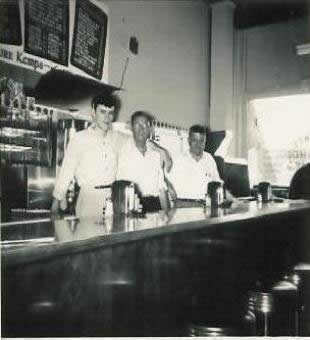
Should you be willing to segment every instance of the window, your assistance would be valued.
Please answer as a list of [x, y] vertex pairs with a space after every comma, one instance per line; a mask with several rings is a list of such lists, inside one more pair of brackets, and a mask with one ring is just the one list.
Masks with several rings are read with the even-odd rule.
[[259, 99], [251, 100], [248, 130], [249, 152], [248, 156], [249, 162], [250, 181], [252, 186], [261, 181], [269, 181], [272, 185], [283, 186], [289, 186], [292, 176], [302, 165], [310, 162], [310, 94], [296, 95]]

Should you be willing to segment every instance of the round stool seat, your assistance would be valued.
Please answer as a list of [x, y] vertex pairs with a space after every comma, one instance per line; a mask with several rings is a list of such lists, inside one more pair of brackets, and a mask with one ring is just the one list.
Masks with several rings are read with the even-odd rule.
[[[270, 284], [262, 290], [258, 290], [254, 292], [250, 292], [248, 303], [249, 309], [254, 312], [256, 316], [257, 333], [258, 337], [262, 335], [267, 336], [289, 336], [298, 334], [298, 287], [293, 283], [285, 279], [283, 279], [274, 283]], [[297, 277], [291, 278], [297, 281]]]
[[290, 282], [285, 280], [282, 280], [276, 283], [276, 284], [272, 286], [272, 291], [290, 291], [297, 292], [297, 286]]
[[292, 282], [292, 281], [298, 284], [298, 275], [293, 275], [289, 276], [287, 275], [281, 280], [272, 285], [271, 290], [274, 297], [275, 303], [275, 318], [274, 322], [277, 326], [274, 335], [277, 336], [289, 336], [298, 335], [299, 323], [299, 317], [298, 294], [298, 286]]
[[256, 317], [255, 319], [256, 335], [261, 336], [265, 336], [270, 335], [270, 321], [271, 315], [274, 310], [274, 299], [272, 294], [266, 291], [250, 291], [248, 298], [248, 306], [250, 311], [254, 313]]
[[228, 327], [220, 327], [216, 325], [210, 325], [194, 324], [190, 324], [188, 328], [188, 336], [195, 337], [204, 336], [202, 337], [210, 336], [214, 337], [221, 336], [227, 336], [236, 335], [236, 331], [232, 328]]

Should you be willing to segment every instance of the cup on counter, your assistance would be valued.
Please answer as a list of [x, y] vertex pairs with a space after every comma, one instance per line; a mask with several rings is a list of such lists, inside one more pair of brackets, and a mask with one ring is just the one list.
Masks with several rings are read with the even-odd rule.
[[210, 198], [211, 202], [211, 207], [220, 207], [221, 205], [224, 201], [224, 190], [223, 185], [221, 182], [213, 181], [208, 183], [208, 194]]
[[260, 194], [262, 202], [265, 203], [270, 202], [272, 198], [272, 194], [271, 185], [269, 182], [260, 182], [258, 185], [258, 194]]

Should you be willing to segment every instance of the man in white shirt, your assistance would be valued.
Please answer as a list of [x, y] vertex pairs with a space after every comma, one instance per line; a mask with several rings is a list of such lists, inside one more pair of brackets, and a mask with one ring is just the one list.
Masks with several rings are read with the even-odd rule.
[[175, 159], [173, 161], [173, 167], [168, 176], [169, 182], [169, 191], [173, 200], [183, 201], [184, 200], [204, 200], [207, 190], [209, 182], [214, 181], [222, 182], [222, 181], [219, 175], [216, 163], [211, 154], [204, 151], [206, 142], [206, 129], [200, 125], [194, 125], [190, 127], [188, 139], [189, 150]]
[[76, 133], [74, 137], [70, 140], [66, 150], [64, 159], [59, 173], [57, 179], [53, 194], [54, 199], [52, 204], [51, 211], [52, 218], [58, 218], [60, 215], [60, 202], [65, 199], [70, 182], [75, 179], [80, 187], [80, 191], [76, 205], [76, 215], [79, 217], [94, 216], [102, 214], [105, 197], [108, 191], [94, 188], [100, 186], [110, 186], [115, 179], [117, 164], [117, 147], [122, 141], [122, 135], [111, 130], [111, 124], [114, 118], [114, 109], [117, 98], [108, 93], [107, 95], [94, 97], [92, 104], [92, 112], [93, 124], [87, 129]]
[[[54, 219], [60, 218], [62, 214], [60, 207], [60, 203], [65, 200], [67, 191], [72, 180], [75, 179], [80, 187], [80, 190], [76, 204], [75, 210], [78, 217], [98, 216], [102, 215], [106, 198], [110, 195], [109, 188], [115, 180], [117, 167], [118, 153], [125, 141], [131, 137], [111, 129], [113, 121], [115, 117], [114, 109], [117, 102], [116, 97], [109, 92], [103, 96], [97, 96], [92, 99], [92, 112], [93, 124], [87, 129], [79, 132], [69, 141], [61, 168], [57, 178], [53, 194], [53, 200], [51, 208], [51, 218]], [[171, 162], [169, 154], [165, 150], [154, 144], [150, 146], [156, 150], [157, 156], [161, 158], [161, 162], [165, 164], [168, 170], [171, 166]]]
[[151, 133], [151, 123], [153, 119], [152, 116], [145, 112], [141, 111], [137, 111], [132, 115], [131, 120], [133, 135], [133, 139], [128, 140], [123, 146], [119, 153], [117, 176], [116, 176], [117, 180], [127, 180], [133, 182], [137, 185], [142, 196], [141, 200], [145, 211], [154, 211], [162, 209], [167, 210], [168, 206], [166, 188], [163, 171], [161, 166], [159, 153], [152, 150], [147, 143]]

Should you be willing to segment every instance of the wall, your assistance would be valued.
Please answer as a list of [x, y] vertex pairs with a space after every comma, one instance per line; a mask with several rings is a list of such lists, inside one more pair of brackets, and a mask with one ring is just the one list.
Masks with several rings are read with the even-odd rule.
[[[140, 109], [148, 110], [157, 116], [159, 120], [187, 128], [193, 123], [207, 124], [209, 113], [209, 38], [208, 7], [203, 0], [176, 1], [147, 1], [91, 0], [99, 6], [108, 9], [109, 15], [109, 32], [104, 76], [109, 79], [109, 83], [119, 87], [127, 57], [129, 57], [127, 70], [124, 75], [123, 90], [121, 94], [122, 106], [119, 117], [119, 121], [127, 121], [133, 111]], [[139, 42], [139, 54], [135, 56], [129, 52], [128, 46], [130, 36], [135, 36]], [[87, 114], [89, 110], [89, 100], [70, 106], [74, 107], [78, 106], [83, 114]], [[70, 6], [71, 32], [73, 23], [75, 0], [70, 0]], [[21, 0], [21, 17], [23, 17], [24, 0]], [[72, 72], [76, 72], [75, 68]]]
[[232, 124], [233, 118], [231, 114], [232, 110], [233, 76], [233, 38], [234, 34], [233, 25], [235, 5], [232, 1], [224, 1], [220, 2], [217, 2], [212, 5], [212, 25], [211, 48], [211, 78], [210, 113], [210, 126], [213, 131], [232, 129]]
[[[152, 112], [160, 120], [187, 128], [193, 123], [199, 123], [206, 124], [209, 110], [209, 91], [208, 18], [207, 5], [201, 1], [114, 1], [105, 1], [109, 8], [110, 16], [110, 51], [109, 76], [110, 84], [117, 86], [120, 84], [127, 57], [129, 57], [127, 70], [124, 76], [123, 86], [124, 90], [121, 94], [122, 104], [119, 120], [127, 121], [134, 110], [143, 109]], [[135, 36], [139, 43], [139, 54], [135, 56], [128, 51], [128, 44], [130, 36]]]
[[306, 18], [297, 20], [252, 28], [247, 30], [247, 73], [246, 90], [248, 94], [254, 95], [271, 91], [281, 90], [293, 87], [298, 87], [302, 85], [302, 81], [310, 77], [310, 56], [296, 56], [295, 45], [310, 42], [310, 27]]

